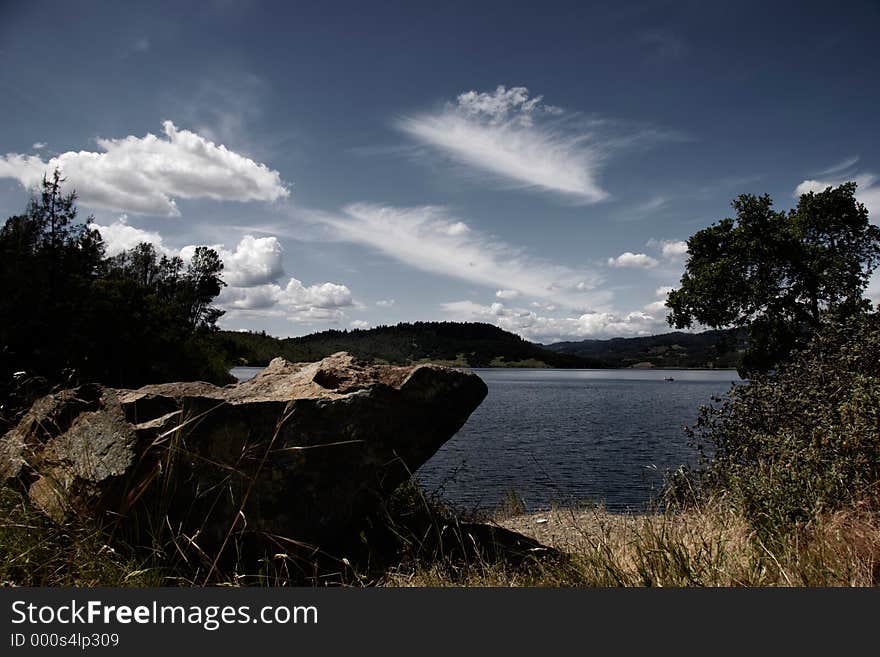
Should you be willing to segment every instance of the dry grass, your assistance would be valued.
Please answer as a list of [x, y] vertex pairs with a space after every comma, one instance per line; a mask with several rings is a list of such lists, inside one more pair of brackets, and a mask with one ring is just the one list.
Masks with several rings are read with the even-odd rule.
[[546, 513], [514, 516], [495, 520], [501, 526], [530, 536], [563, 552], [564, 558], [512, 569], [502, 564], [472, 564], [464, 569], [451, 564], [433, 564], [414, 571], [390, 573], [383, 584], [391, 586], [807, 586], [874, 586], [880, 584], [880, 518], [875, 507], [860, 505], [821, 518], [770, 543], [762, 542], [747, 522], [723, 503], [713, 503], [696, 510], [640, 515], [613, 514], [600, 510], [554, 509]]
[[[602, 510], [555, 509], [539, 514], [518, 514], [494, 519], [498, 526], [522, 533], [558, 550], [562, 556], [516, 565], [477, 559], [457, 560], [439, 555], [421, 562], [389, 569], [383, 577], [365, 576], [349, 564], [334, 579], [335, 584], [434, 587], [461, 586], [503, 587], [522, 586], [578, 587], [591, 586], [870, 586], [880, 585], [880, 516], [875, 505], [860, 504], [824, 517], [779, 537], [770, 544], [761, 541], [750, 525], [727, 505], [714, 503], [695, 510], [641, 515], [612, 514]], [[155, 553], [146, 556], [110, 546], [107, 534], [84, 526], [56, 525], [33, 511], [22, 497], [6, 487], [0, 517], [0, 583], [36, 586], [114, 586], [201, 585], [201, 578]], [[215, 577], [212, 584], [269, 586], [290, 585], [292, 579], [283, 572], [284, 564], [272, 563], [254, 576]]]
[[107, 533], [97, 528], [73, 523], [54, 523], [33, 508], [25, 496], [9, 487], [0, 487], [0, 583], [6, 585], [29, 586], [156, 586], [162, 583], [161, 568], [155, 563], [112, 546]]

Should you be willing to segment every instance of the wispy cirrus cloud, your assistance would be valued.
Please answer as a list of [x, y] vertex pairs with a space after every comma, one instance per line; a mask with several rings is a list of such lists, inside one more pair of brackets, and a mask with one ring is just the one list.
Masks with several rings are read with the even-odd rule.
[[643, 33], [640, 40], [649, 49], [652, 60], [665, 60], [676, 61], [682, 59], [687, 53], [689, 49], [687, 43], [679, 36], [670, 30], [666, 29], [655, 29]]
[[126, 59], [130, 57], [146, 53], [151, 50], [151, 40], [146, 36], [141, 36], [130, 40], [126, 40], [122, 46], [119, 56], [122, 59]]
[[43, 175], [59, 169], [66, 178], [68, 187], [76, 190], [80, 201], [84, 205], [137, 214], [180, 216], [174, 199], [206, 198], [221, 201], [273, 201], [290, 195], [278, 172], [213, 142], [191, 131], [179, 129], [169, 120], [163, 123], [164, 138], [149, 133], [143, 137], [129, 136], [118, 139], [96, 139], [101, 151], [68, 151], [44, 161], [39, 156], [11, 153], [0, 157], [0, 178], [12, 178], [28, 188], [38, 185]]
[[468, 167], [492, 174], [514, 185], [560, 193], [583, 203], [595, 203], [609, 196], [597, 181], [597, 171], [604, 156], [595, 132], [553, 119], [565, 114], [561, 109], [544, 103], [542, 96], [531, 97], [527, 88], [499, 86], [493, 93], [469, 91], [459, 95], [455, 103], [448, 103], [439, 111], [403, 117], [397, 121], [397, 127], [412, 138], [442, 152]]
[[814, 174], [816, 176], [832, 176], [842, 174], [847, 171], [852, 169], [859, 161], [861, 158], [858, 155], [854, 156], [848, 157]]
[[313, 215], [313, 219], [332, 227], [337, 239], [364, 244], [414, 268], [459, 279], [500, 290], [509, 298], [515, 293], [561, 304], [567, 307], [584, 309], [608, 300], [609, 293], [595, 289], [602, 279], [598, 273], [588, 270], [579, 270], [555, 264], [530, 254], [524, 249], [507, 243], [471, 227], [442, 208], [433, 206], [400, 208], [376, 204], [360, 203], [347, 206], [338, 215]]

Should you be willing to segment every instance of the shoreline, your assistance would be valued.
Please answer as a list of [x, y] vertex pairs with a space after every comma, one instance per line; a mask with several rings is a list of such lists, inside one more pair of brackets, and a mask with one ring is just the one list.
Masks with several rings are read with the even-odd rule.
[[[422, 361], [415, 363], [411, 363], [407, 365], [393, 365], [403, 367], [415, 365], [429, 364], [475, 370], [503, 370], [507, 369], [530, 370], [589, 371], [595, 371], [599, 372], [608, 371], [675, 371], [716, 372], [739, 372], [736, 368], [687, 367], [618, 367], [596, 368], [571, 368], [518, 366], [514, 365], [498, 366], [485, 366], [481, 367], [457, 364], [453, 365], [446, 361]], [[244, 368], [263, 369], [269, 365], [268, 364], [246, 364], [232, 365], [228, 369]]]

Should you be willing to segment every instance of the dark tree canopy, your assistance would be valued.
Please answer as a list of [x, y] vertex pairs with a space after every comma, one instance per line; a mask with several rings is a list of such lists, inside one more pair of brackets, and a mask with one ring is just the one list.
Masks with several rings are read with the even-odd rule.
[[209, 305], [225, 285], [221, 278], [223, 264], [215, 250], [200, 245], [196, 250], [186, 270], [184, 279], [186, 283], [183, 287], [187, 304], [189, 325], [192, 330], [215, 328], [216, 322], [224, 312]]
[[57, 170], [51, 179], [44, 178], [40, 191], [32, 199], [25, 214], [10, 218], [0, 230], [0, 317], [0, 352], [4, 362], [23, 370], [58, 371], [70, 366], [68, 347], [70, 343], [81, 339], [80, 328], [81, 314], [77, 312], [80, 299], [88, 296], [90, 286], [103, 272], [104, 245], [98, 233], [76, 222], [75, 194], [64, 195], [60, 192], [63, 181]]
[[14, 373], [21, 371], [51, 383], [69, 382], [71, 375], [82, 381], [96, 381], [116, 386], [135, 386], [151, 382], [199, 378], [221, 382], [228, 380], [222, 358], [214, 346], [216, 323], [222, 312], [211, 305], [225, 284], [221, 278], [223, 265], [216, 251], [201, 246], [187, 265], [179, 257], [159, 256], [152, 244], [143, 243], [108, 259], [100, 233], [77, 221], [76, 193], [62, 194], [63, 180], [57, 170], [51, 178], [45, 177], [24, 214], [7, 219], [0, 232], [0, 417], [10, 408], [7, 398], [15, 388]]
[[532, 343], [491, 324], [467, 322], [413, 322], [390, 326], [382, 325], [370, 329], [328, 330], [300, 337], [281, 339], [255, 332], [221, 331], [219, 335], [223, 349], [233, 360], [243, 364], [266, 365], [273, 357], [280, 356], [294, 362], [316, 361], [339, 351], [347, 351], [359, 359], [403, 365], [425, 361], [451, 361], [475, 367], [500, 366], [527, 363], [534, 365], [539, 362], [553, 367], [566, 368], [604, 367], [602, 361], [554, 351]]
[[770, 196], [740, 195], [732, 204], [737, 217], [726, 218], [697, 233], [688, 240], [688, 260], [679, 287], [668, 296], [669, 324], [681, 329], [698, 323], [715, 328], [747, 327], [749, 345], [739, 369], [744, 374], [769, 371], [808, 341], [825, 318], [840, 319], [870, 311], [870, 303], [862, 297], [871, 273], [880, 262], [880, 229], [869, 223], [867, 209], [855, 199], [855, 182], [801, 195], [797, 207], [787, 212], [774, 210]]

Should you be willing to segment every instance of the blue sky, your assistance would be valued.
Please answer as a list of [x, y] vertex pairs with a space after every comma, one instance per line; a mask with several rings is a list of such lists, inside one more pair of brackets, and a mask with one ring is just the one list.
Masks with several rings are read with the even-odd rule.
[[683, 239], [730, 213], [729, 203], [738, 193], [770, 193], [779, 208], [792, 207], [798, 192], [854, 179], [875, 223], [880, 215], [878, 3], [601, 3], [385, 3], [359, 2], [47, 3], [0, 3], [0, 217], [22, 212], [31, 187], [49, 167], [59, 166], [113, 252], [146, 239], [165, 252], [186, 255], [198, 244], [214, 245], [225, 259], [227, 287], [220, 298], [225, 328], [265, 330], [279, 336], [417, 320], [489, 321], [535, 341], [639, 335], [668, 331], [661, 303], [684, 269]]

